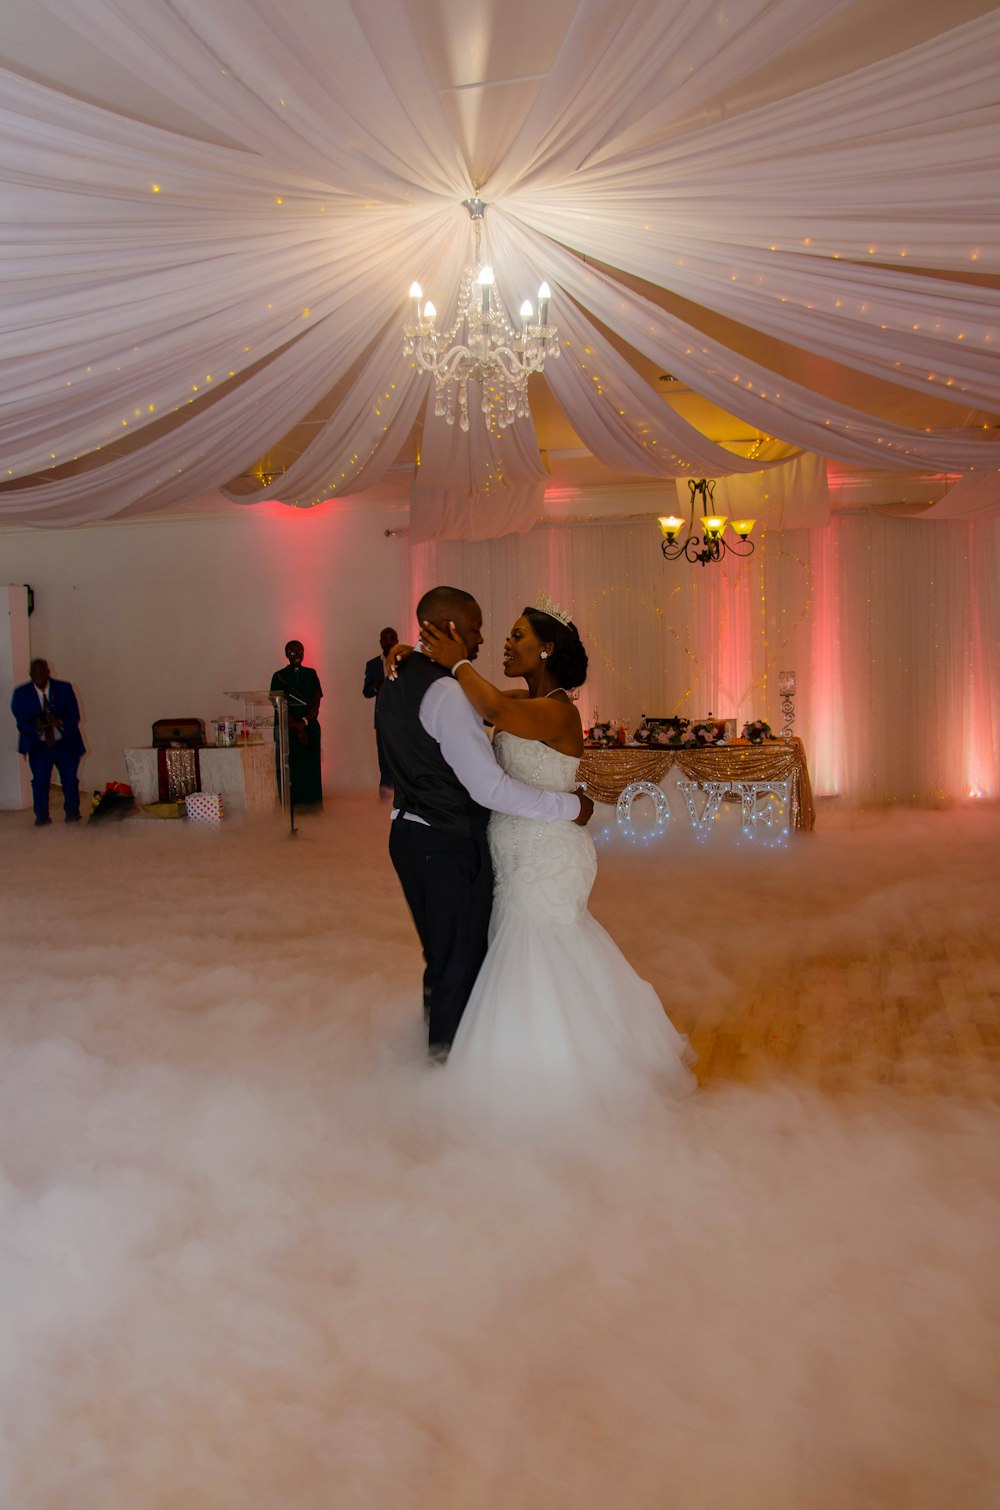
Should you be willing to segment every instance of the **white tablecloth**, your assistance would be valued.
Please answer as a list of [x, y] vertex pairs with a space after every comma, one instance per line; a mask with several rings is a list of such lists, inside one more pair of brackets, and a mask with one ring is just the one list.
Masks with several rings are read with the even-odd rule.
[[[201, 790], [222, 794], [224, 811], [261, 813], [273, 811], [277, 804], [274, 744], [269, 741], [229, 747], [205, 747], [198, 751]], [[125, 750], [127, 777], [137, 802], [144, 805], [160, 800], [156, 748], [142, 747]]]

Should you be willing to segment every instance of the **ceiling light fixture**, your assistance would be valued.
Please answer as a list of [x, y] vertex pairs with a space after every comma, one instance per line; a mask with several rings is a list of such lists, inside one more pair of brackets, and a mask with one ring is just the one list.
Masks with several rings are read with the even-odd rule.
[[[753, 553], [755, 545], [749, 538], [756, 521], [752, 519], [730, 519], [714, 512], [714, 498], [715, 482], [707, 479], [690, 480], [688, 485], [691, 495], [691, 509], [684, 536], [685, 524], [683, 518], [673, 515], [661, 516], [658, 521], [662, 535], [661, 549], [665, 559], [672, 561], [684, 557], [692, 563], [720, 562], [727, 553], [744, 559]], [[695, 532], [695, 506], [700, 498], [702, 535]], [[741, 543], [723, 538], [728, 525]]]
[[256, 483], [259, 489], [266, 489], [279, 479], [285, 474], [285, 468], [282, 464], [269, 468], [263, 460], [257, 462], [247, 471], [238, 474], [238, 479], [242, 481], [252, 481]]
[[542, 371], [547, 355], [560, 356], [557, 329], [546, 322], [551, 291], [544, 281], [538, 291], [537, 323], [530, 300], [521, 303], [519, 328], [513, 327], [496, 289], [493, 267], [482, 259], [482, 234], [486, 204], [477, 196], [463, 202], [473, 222], [475, 237], [474, 265], [466, 268], [460, 282], [455, 320], [449, 329], [439, 331], [436, 325], [437, 311], [430, 301], [424, 302], [420, 283], [411, 284], [414, 320], [404, 325], [403, 355], [435, 378], [435, 415], [454, 425], [456, 417], [463, 432], [469, 430], [468, 387], [470, 381], [481, 385], [481, 411], [492, 415], [500, 429], [529, 414], [527, 384], [530, 374]]

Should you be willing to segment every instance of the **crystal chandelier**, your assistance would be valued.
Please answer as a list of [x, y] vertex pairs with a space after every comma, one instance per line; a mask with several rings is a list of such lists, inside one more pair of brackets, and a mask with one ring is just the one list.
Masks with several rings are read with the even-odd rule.
[[[658, 521], [662, 535], [661, 549], [665, 559], [672, 561], [683, 556], [692, 563], [720, 562], [727, 553], [744, 559], [753, 553], [755, 545], [749, 538], [756, 521], [752, 519], [730, 519], [714, 512], [715, 481], [704, 479], [692, 480], [688, 483], [691, 495], [691, 512], [683, 538], [678, 538], [685, 529], [685, 519], [675, 515], [661, 516]], [[695, 533], [695, 513], [696, 499], [700, 499], [702, 535]], [[741, 543], [723, 538], [728, 525]]]
[[414, 318], [404, 326], [403, 355], [435, 378], [435, 414], [453, 425], [457, 414], [460, 429], [469, 431], [468, 383], [480, 383], [482, 414], [491, 415], [501, 429], [529, 415], [527, 384], [530, 374], [542, 371], [547, 355], [560, 356], [557, 328], [547, 324], [547, 306], [552, 293], [544, 281], [538, 291], [537, 323], [531, 302], [525, 299], [520, 308], [520, 328], [514, 328], [496, 290], [493, 268], [482, 260], [481, 236], [486, 205], [478, 196], [463, 202], [473, 222], [475, 238], [474, 265], [466, 268], [460, 281], [455, 322], [445, 331], [436, 327], [437, 310], [430, 301], [424, 302], [420, 285], [414, 281], [410, 289]]

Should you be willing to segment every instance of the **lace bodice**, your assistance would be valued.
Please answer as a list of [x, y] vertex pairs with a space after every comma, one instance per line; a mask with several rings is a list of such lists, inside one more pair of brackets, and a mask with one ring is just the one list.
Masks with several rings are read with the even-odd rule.
[[[544, 821], [493, 812], [488, 828], [494, 875], [494, 892], [489, 948], [458, 1031], [449, 1062], [449, 1079], [468, 1089], [477, 1127], [485, 1110], [514, 1116], [520, 1127], [527, 1113], [556, 1118], [561, 1128], [579, 1105], [589, 1120], [599, 1107], [642, 1105], [649, 1094], [685, 1095], [694, 1082], [684, 1066], [685, 1042], [669, 1022], [652, 987], [640, 979], [586, 908], [596, 871], [595, 845], [585, 827], [568, 820]], [[498, 732], [494, 744], [497, 760], [509, 777], [546, 792], [573, 789], [579, 761], [521, 737]]]
[[512, 778], [539, 789], [554, 791], [571, 791], [575, 789], [579, 757], [562, 754], [538, 741], [526, 739], [500, 730], [494, 737], [493, 746], [496, 757], [503, 770]]
[[[596, 857], [592, 840], [583, 827], [567, 821], [541, 821], [494, 813], [490, 819], [489, 839], [494, 869], [494, 925], [498, 926], [509, 908], [540, 923], [574, 923], [583, 915], [596, 873]], [[529, 740], [501, 731], [494, 737], [494, 751], [504, 771], [514, 779], [544, 791], [573, 791], [580, 758], [562, 754], [537, 741]]]

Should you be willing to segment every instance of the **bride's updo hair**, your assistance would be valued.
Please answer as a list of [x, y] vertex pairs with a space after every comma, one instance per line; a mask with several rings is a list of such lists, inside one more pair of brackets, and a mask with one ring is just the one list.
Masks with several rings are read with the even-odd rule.
[[548, 672], [560, 687], [568, 691], [582, 686], [586, 679], [588, 667], [588, 657], [576, 627], [571, 621], [567, 626], [551, 615], [533, 607], [525, 607], [522, 611], [522, 617], [526, 619], [539, 640], [545, 643], [553, 643], [554, 648], [547, 661]]

